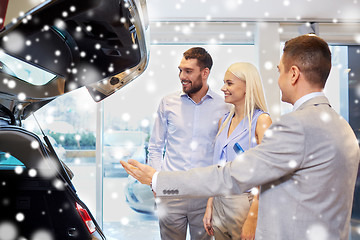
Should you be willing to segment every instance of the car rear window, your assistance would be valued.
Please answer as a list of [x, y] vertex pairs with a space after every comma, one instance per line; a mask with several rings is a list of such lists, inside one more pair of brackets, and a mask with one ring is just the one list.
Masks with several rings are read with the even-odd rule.
[[33, 85], [44, 85], [57, 76], [42, 69], [36, 67], [18, 59], [2, 52], [0, 52], [0, 71], [20, 79]]
[[15, 169], [15, 168], [20, 166], [25, 168], [25, 165], [19, 160], [13, 156], [8, 153], [2, 152], [0, 150], [0, 169]]

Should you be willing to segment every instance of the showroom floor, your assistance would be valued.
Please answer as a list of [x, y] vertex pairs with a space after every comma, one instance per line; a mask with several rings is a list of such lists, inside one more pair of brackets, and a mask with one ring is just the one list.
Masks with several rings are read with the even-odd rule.
[[106, 222], [103, 227], [107, 240], [160, 240], [159, 228], [157, 219], [153, 217], [139, 216], [138, 221], [132, 219], [129, 223], [125, 225], [120, 222]]

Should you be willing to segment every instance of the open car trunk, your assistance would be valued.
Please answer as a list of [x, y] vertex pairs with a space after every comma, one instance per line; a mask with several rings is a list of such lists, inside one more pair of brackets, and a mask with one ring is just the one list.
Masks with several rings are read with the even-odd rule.
[[146, 7], [145, 0], [48, 0], [30, 10], [5, 26], [0, 32], [0, 80], [2, 85], [0, 89], [0, 104], [10, 110], [18, 121], [24, 118], [58, 96], [84, 86], [88, 88], [89, 92], [95, 101], [100, 101], [121, 88], [141, 74], [147, 66], [149, 54]]

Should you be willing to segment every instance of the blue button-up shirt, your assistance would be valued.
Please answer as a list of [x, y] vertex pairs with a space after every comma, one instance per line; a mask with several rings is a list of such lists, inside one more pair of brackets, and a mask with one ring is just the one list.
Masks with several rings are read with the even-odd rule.
[[[150, 166], [154, 167], [158, 171], [164, 170], [169, 171], [187, 170], [192, 168], [212, 165], [214, 141], [218, 128], [218, 120], [229, 110], [228, 105], [224, 103], [224, 99], [219, 95], [209, 89], [207, 93], [199, 103], [195, 103], [188, 95], [180, 91], [167, 96], [162, 99], [159, 106], [148, 148], [149, 152], [148, 157]], [[166, 150], [164, 155], [164, 146]]]

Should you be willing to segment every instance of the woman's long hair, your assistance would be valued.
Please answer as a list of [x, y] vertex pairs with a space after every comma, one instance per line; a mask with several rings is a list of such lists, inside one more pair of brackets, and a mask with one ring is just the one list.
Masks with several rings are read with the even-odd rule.
[[[251, 131], [253, 114], [255, 109], [259, 109], [267, 113], [267, 108], [264, 93], [260, 75], [257, 69], [253, 64], [245, 62], [239, 62], [237, 63], [233, 63], [227, 70], [237, 77], [239, 80], [245, 81], [246, 85], [245, 103], [244, 114], [244, 120], [246, 116], [249, 124], [249, 140], [251, 143]], [[227, 118], [220, 127], [216, 137], [220, 134], [225, 127], [232, 118], [235, 112], [235, 106], [233, 105], [230, 110], [230, 112]]]

